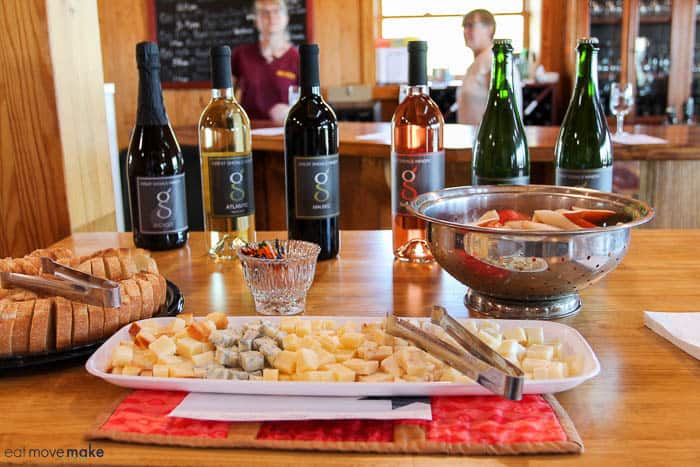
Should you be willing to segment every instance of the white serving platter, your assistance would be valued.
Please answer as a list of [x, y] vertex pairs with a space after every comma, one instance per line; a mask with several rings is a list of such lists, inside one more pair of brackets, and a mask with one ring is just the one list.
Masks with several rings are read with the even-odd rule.
[[[87, 361], [86, 368], [89, 373], [115, 385], [129, 388], [229, 394], [354, 397], [371, 396], [424, 396], [491, 395], [489, 391], [475, 383], [428, 382], [354, 383], [335, 382], [255, 381], [148, 377], [111, 374], [106, 371], [114, 349], [122, 341], [131, 339], [127, 325], [114, 334]], [[599, 361], [587, 341], [572, 327], [556, 322], [528, 320], [488, 320], [497, 322], [503, 330], [515, 327], [543, 327], [545, 341], [558, 341], [562, 343], [562, 356], [580, 355], [583, 359], [583, 369], [580, 375], [559, 379], [525, 380], [523, 394], [557, 393], [571, 389], [596, 376], [600, 371]], [[366, 323], [383, 321], [381, 317], [304, 316], [300, 319], [330, 319], [340, 324], [350, 321]], [[229, 317], [229, 326], [235, 326], [254, 320], [267, 319], [274, 323], [280, 322], [278, 317], [244, 316], [240, 317]], [[162, 325], [176, 319], [171, 317], [151, 318]], [[421, 318], [414, 321], [430, 320]]]

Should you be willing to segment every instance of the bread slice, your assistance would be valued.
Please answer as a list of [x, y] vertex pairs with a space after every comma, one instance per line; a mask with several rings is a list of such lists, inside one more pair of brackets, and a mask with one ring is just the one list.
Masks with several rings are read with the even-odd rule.
[[88, 337], [90, 342], [97, 341], [103, 337], [105, 320], [105, 312], [103, 307], [91, 305], [88, 305], [89, 328]]
[[15, 263], [22, 269], [21, 273], [35, 276], [40, 274], [40, 268], [38, 268], [30, 261], [24, 258], [16, 258]]
[[118, 257], [115, 256], [103, 257], [104, 266], [107, 276], [107, 278], [117, 282], [122, 280], [122, 271], [121, 264]]
[[123, 279], [131, 279], [138, 271], [136, 264], [131, 257], [120, 257], [119, 259], [122, 269], [122, 275]]
[[18, 303], [16, 302], [7, 301], [0, 304], [0, 357], [7, 357], [13, 355], [13, 329], [16, 322]]
[[103, 337], [108, 338], [118, 330], [120, 326], [119, 308], [114, 308], [104, 307], [104, 324]]
[[139, 273], [136, 277], [150, 281], [153, 292], [154, 309], [153, 313], [156, 314], [160, 312], [161, 306], [164, 302], [165, 290], [161, 290], [161, 284], [156, 274], [148, 273]]
[[87, 260], [79, 263], [75, 268], [80, 271], [88, 274], [92, 274], [91, 260]]
[[105, 269], [104, 263], [102, 258], [94, 258], [90, 260], [92, 275], [101, 278], [107, 278], [107, 275]]
[[83, 303], [73, 301], [71, 303], [73, 314], [73, 318], [72, 322], [73, 326], [73, 345], [77, 346], [86, 344], [90, 342], [89, 333], [89, 323], [88, 306]]
[[16, 355], [21, 355], [29, 352], [29, 342], [30, 334], [33, 312], [36, 300], [28, 300], [19, 302], [18, 303], [17, 318], [16, 316], [13, 332], [12, 344], [13, 348], [13, 353]]
[[70, 301], [62, 297], [55, 297], [56, 321], [56, 350], [62, 350], [71, 348], [73, 344], [73, 316], [72, 307]]
[[55, 316], [55, 312], [52, 299], [38, 299], [35, 304], [30, 331], [29, 350], [30, 353], [36, 353], [49, 351], [55, 349], [55, 335], [54, 330]]
[[142, 301], [140, 289], [136, 281], [132, 279], [121, 281], [120, 285], [123, 286], [131, 301], [131, 316], [130, 321], [136, 321], [140, 319], [143, 314], [142, 307]]
[[141, 278], [137, 276], [136, 281], [140, 289], [142, 302], [142, 312], [141, 319], [149, 318], [154, 315], [155, 307], [153, 289], [151, 283], [146, 279]]

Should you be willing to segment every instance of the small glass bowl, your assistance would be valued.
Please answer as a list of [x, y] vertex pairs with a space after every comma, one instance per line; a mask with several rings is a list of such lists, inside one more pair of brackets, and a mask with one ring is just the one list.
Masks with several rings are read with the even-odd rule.
[[294, 315], [304, 312], [306, 301], [306, 295], [313, 281], [317, 259], [320, 252], [320, 247], [313, 243], [296, 240], [279, 240], [279, 244], [286, 250], [286, 257], [282, 259], [272, 259], [258, 258], [244, 254], [240, 248], [238, 252], [246, 282], [254, 298], [256, 312], [265, 315]]

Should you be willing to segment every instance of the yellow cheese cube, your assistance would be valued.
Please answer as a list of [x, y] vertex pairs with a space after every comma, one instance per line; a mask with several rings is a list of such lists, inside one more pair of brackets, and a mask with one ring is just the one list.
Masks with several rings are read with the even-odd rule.
[[369, 350], [364, 358], [368, 360], [374, 360], [381, 361], [393, 354], [393, 348], [390, 346], [380, 346], [376, 348]]
[[383, 371], [392, 375], [395, 377], [400, 377], [403, 373], [396, 359], [395, 355], [391, 355], [381, 361], [381, 368]]
[[527, 343], [527, 337], [525, 331], [522, 327], [512, 327], [514, 328], [505, 329], [503, 332], [503, 339], [514, 340], [518, 342], [523, 345]]
[[279, 370], [275, 369], [267, 369], [267, 368], [263, 370], [263, 374], [262, 377], [264, 381], [278, 381], [279, 379]]
[[177, 365], [169, 366], [169, 376], [179, 378], [194, 378], [194, 368], [191, 362], [185, 362]]
[[175, 355], [159, 355], [158, 358], [158, 364], [170, 365], [175, 365], [180, 364], [185, 362], [185, 358]]
[[349, 349], [339, 349], [334, 352], [334, 355], [337, 362], [343, 362], [352, 358], [355, 356], [355, 350]]
[[358, 382], [369, 382], [373, 383], [384, 382], [393, 382], [394, 378], [393, 376], [387, 373], [377, 372], [370, 375], [362, 375], [358, 377]]
[[332, 320], [323, 320], [323, 329], [326, 330], [334, 331], [336, 329], [336, 325], [334, 321]]
[[332, 371], [307, 371], [305, 372], [299, 373], [295, 376], [297, 381], [322, 382], [334, 382], [334, 377]]
[[337, 328], [337, 333], [340, 337], [341, 336], [347, 332], [357, 332], [358, 327], [356, 323], [352, 321], [347, 321], [347, 322], [343, 324], [340, 328]]
[[154, 364], [157, 363], [158, 357], [150, 350], [136, 350], [134, 352], [132, 361], [133, 365], [141, 367], [148, 370], [152, 369]]
[[532, 358], [546, 360], [552, 360], [554, 353], [554, 349], [552, 346], [541, 344], [533, 344], [527, 348], [526, 354], [526, 358]]
[[539, 366], [532, 369], [533, 376], [533, 379], [547, 379], [548, 377], [548, 367], [546, 366]]
[[150, 370], [145, 370], [145, 369], [140, 372], [139, 376], [146, 377], [151, 377], [153, 376], [153, 372]]
[[426, 373], [427, 374], [419, 375], [406, 375], [402, 377], [406, 382], [426, 382], [430, 381], [430, 376]]
[[526, 350], [517, 340], [507, 339], [502, 341], [501, 345], [498, 347], [497, 352], [503, 356], [509, 355], [507, 356], [514, 355], [519, 356], [525, 354]]
[[131, 365], [127, 365], [123, 367], [122, 371], [122, 375], [129, 376], [139, 376], [140, 372], [144, 369], [142, 368], [137, 366]]
[[343, 365], [352, 370], [359, 375], [369, 375], [374, 373], [378, 370], [379, 362], [374, 360], [365, 360], [353, 358], [346, 361], [342, 362]]
[[428, 371], [428, 367], [426, 359], [422, 355], [424, 352], [414, 347], [404, 347], [394, 354], [399, 365], [406, 375], [411, 376], [425, 375]]
[[336, 363], [336, 359], [334, 355], [331, 353], [323, 349], [319, 349], [315, 351], [318, 357], [319, 367], [323, 365], [329, 364]]
[[204, 352], [204, 343], [200, 341], [194, 339], [190, 337], [183, 337], [178, 339], [176, 345], [177, 353], [182, 356], [186, 357], [190, 357]]
[[319, 350], [323, 348], [322, 346], [315, 336], [311, 335], [307, 335], [301, 339], [299, 347], [302, 348], [306, 348], [315, 350]]
[[300, 317], [281, 317], [279, 327], [283, 331], [289, 333], [294, 333], [296, 328], [297, 323], [300, 321]]
[[187, 324], [186, 321], [180, 318], [175, 318], [170, 324], [168, 331], [169, 332], [173, 334], [177, 333], [180, 331], [184, 330]]
[[227, 317], [224, 313], [220, 312], [214, 312], [209, 314], [204, 318], [215, 324], [215, 328], [220, 330], [228, 328], [228, 321]]
[[286, 350], [295, 351], [299, 349], [301, 339], [295, 334], [291, 333], [284, 336], [283, 341], [283, 348]]
[[323, 328], [323, 321], [321, 320], [317, 320], [317, 319], [311, 321], [311, 329], [314, 334], [316, 334], [322, 330]]
[[335, 363], [333, 364], [327, 364], [322, 367], [324, 370], [329, 371], [333, 374], [334, 381], [339, 382], [354, 382], [356, 376], [355, 372], [341, 364]]
[[173, 339], [167, 336], [163, 335], [157, 339], [149, 345], [149, 349], [153, 351], [157, 355], [160, 357], [166, 355], [174, 355], [177, 349], [176, 345]]
[[319, 366], [319, 361], [318, 354], [314, 350], [306, 348], [301, 348], [296, 352], [297, 357], [296, 362], [296, 372], [299, 373], [310, 371], [317, 370]]
[[473, 382], [473, 380], [452, 367], [445, 367], [441, 372], [439, 379], [439, 381], [448, 382], [468, 383]]
[[108, 371], [112, 374], [118, 375], [122, 374], [123, 367], [115, 367]]
[[326, 350], [330, 352], [335, 352], [340, 345], [340, 341], [338, 336], [324, 335], [319, 337], [319, 341], [322, 347]]
[[399, 337], [395, 337], [394, 335], [393, 340], [393, 346], [396, 347], [404, 347], [409, 346], [409, 342], [404, 339]]
[[284, 350], [277, 355], [274, 361], [274, 367], [283, 373], [290, 374], [294, 373], [296, 368], [297, 352]]
[[341, 346], [346, 349], [355, 349], [359, 347], [363, 343], [364, 339], [364, 335], [358, 332], [351, 331], [347, 331], [340, 336]]
[[366, 340], [361, 343], [361, 345], [356, 348], [356, 352], [359, 358], [368, 359], [366, 356], [368, 352], [378, 347], [378, 344], [375, 342]]
[[168, 377], [169, 375], [169, 370], [167, 365], [157, 364], [158, 365], [154, 365], [152, 369], [154, 378], [155, 377]]
[[125, 346], [119, 345], [114, 351], [112, 357], [112, 365], [115, 367], [121, 367], [126, 366], [131, 364], [134, 354], [134, 348], [129, 346]]
[[193, 364], [197, 367], [205, 367], [215, 362], [214, 361], [215, 352], [210, 350], [205, 352], [194, 355], [191, 357]]
[[539, 327], [540, 328], [527, 328], [525, 329], [527, 340], [528, 345], [538, 344], [542, 344], [544, 340], [543, 332], [543, 328]]
[[299, 320], [296, 324], [295, 328], [295, 332], [298, 336], [302, 337], [311, 334], [312, 329], [311, 326], [311, 321], [307, 320]]
[[279, 381], [292, 381], [293, 379], [291, 375], [285, 374], [279, 374], [278, 382]]

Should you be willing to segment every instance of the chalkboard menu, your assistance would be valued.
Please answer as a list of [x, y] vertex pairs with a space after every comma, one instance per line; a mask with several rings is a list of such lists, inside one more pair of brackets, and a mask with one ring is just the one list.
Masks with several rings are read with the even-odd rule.
[[[210, 78], [209, 63], [209, 48], [214, 45], [229, 45], [232, 49], [239, 45], [256, 42], [258, 33], [254, 21], [254, 0], [152, 0], [152, 21], [155, 39], [160, 48], [161, 66], [161, 77], [164, 87], [208, 87]], [[305, 42], [310, 35], [310, 30], [307, 18], [311, 0], [287, 0], [289, 19], [288, 28], [292, 42], [297, 45]]]

